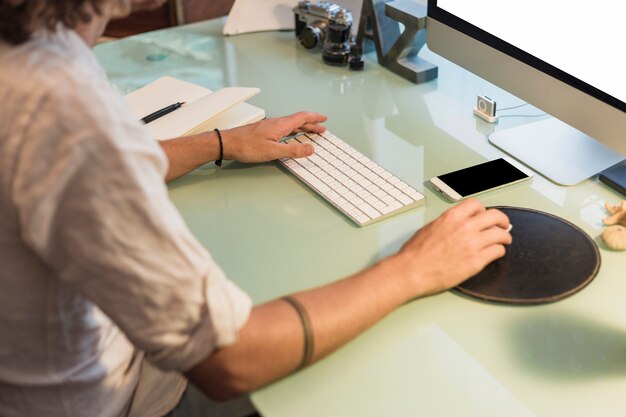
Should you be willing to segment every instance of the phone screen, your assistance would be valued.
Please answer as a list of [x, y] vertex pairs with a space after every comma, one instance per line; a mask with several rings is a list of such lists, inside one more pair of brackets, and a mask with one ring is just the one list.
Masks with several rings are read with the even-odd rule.
[[501, 158], [495, 160], [466, 168], [439, 176], [437, 177], [462, 196], [465, 197], [506, 184], [520, 180], [529, 176]]

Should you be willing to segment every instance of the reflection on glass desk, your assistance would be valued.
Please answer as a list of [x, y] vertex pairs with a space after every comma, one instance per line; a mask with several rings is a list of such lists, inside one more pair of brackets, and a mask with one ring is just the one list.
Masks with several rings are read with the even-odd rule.
[[[319, 54], [301, 49], [290, 32], [269, 32], [222, 38], [222, 19], [145, 34], [97, 46], [96, 55], [114, 84], [125, 93], [167, 74], [214, 89], [225, 86], [261, 87], [261, 93], [249, 101], [266, 110], [269, 117], [310, 109], [328, 114], [327, 128], [369, 158], [389, 169], [426, 196], [426, 204], [363, 229], [354, 225], [274, 163], [251, 165], [231, 163], [217, 170], [211, 164], [169, 184], [170, 194], [189, 226], [229, 276], [259, 302], [335, 280], [367, 266], [398, 249], [414, 231], [452, 206], [428, 188], [424, 181], [436, 175], [503, 155], [486, 141], [491, 131], [538, 119], [511, 116], [494, 127], [472, 116], [472, 108], [479, 93], [496, 99], [502, 108], [519, 104], [520, 100], [425, 50], [420, 53], [439, 66], [439, 79], [416, 86], [376, 65], [374, 54], [367, 54], [363, 73], [324, 65]], [[600, 273], [586, 289], [558, 303], [529, 307], [515, 307], [478, 302], [450, 292], [406, 304], [354, 341], [321, 362], [252, 394], [252, 400], [264, 417], [303, 416], [623, 416], [626, 405], [626, 254], [607, 250], [600, 240], [605, 201], [617, 202], [620, 196], [593, 178], [573, 188], [559, 187], [536, 175], [532, 182], [483, 194], [479, 199], [485, 204], [530, 207], [560, 216], [578, 225], [597, 241], [603, 258]], [[526, 105], [524, 112], [538, 112]]]

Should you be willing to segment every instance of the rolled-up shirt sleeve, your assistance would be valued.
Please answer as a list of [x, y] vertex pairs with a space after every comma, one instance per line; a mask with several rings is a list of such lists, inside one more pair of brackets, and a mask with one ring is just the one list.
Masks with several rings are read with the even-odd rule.
[[127, 114], [121, 98], [102, 85], [100, 93], [91, 86], [73, 86], [66, 89], [43, 94], [32, 110], [38, 121], [24, 126], [24, 139], [17, 154], [15, 175], [12, 182], [12, 194], [19, 217], [22, 238], [52, 270], [58, 279], [98, 306], [155, 365], [164, 370], [187, 370], [219, 347], [235, 343], [239, 329], [246, 323], [252, 304], [250, 298], [227, 278], [205, 249], [198, 243], [169, 199], [164, 181], [168, 161], [161, 149], [140, 124]]

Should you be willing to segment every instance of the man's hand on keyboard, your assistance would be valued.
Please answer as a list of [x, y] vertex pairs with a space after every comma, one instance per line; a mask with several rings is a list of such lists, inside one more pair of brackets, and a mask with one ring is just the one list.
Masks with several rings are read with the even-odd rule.
[[396, 256], [401, 259], [400, 263], [405, 271], [414, 271], [409, 276], [413, 284], [417, 286], [416, 295], [422, 296], [436, 293], [455, 286], [479, 272], [489, 263], [505, 255], [505, 246], [513, 242], [509, 229], [509, 218], [502, 212], [495, 209], [486, 209], [478, 200], [470, 199], [446, 211], [438, 218], [421, 229], [407, 242]]
[[322, 114], [311, 112], [299, 112], [286, 117], [269, 118], [256, 123], [228, 130], [222, 132], [224, 144], [224, 159], [245, 162], [264, 162], [286, 157], [295, 158], [310, 156], [315, 152], [311, 144], [287, 144], [279, 141], [285, 137], [301, 132], [322, 133], [326, 128], [320, 124], [328, 119]]

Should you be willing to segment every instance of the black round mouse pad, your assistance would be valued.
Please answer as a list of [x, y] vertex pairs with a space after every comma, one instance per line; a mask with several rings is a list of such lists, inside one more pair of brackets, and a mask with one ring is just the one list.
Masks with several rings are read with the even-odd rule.
[[506, 255], [490, 264], [480, 273], [455, 288], [464, 294], [484, 300], [506, 303], [531, 304], [552, 302], [562, 299], [584, 288], [596, 275], [600, 266], [600, 255], [596, 244], [583, 230], [563, 219], [547, 213], [526, 208], [512, 207], [493, 207], [502, 211], [508, 216], [513, 227], [511, 231], [513, 239], [512, 244], [508, 246]]

